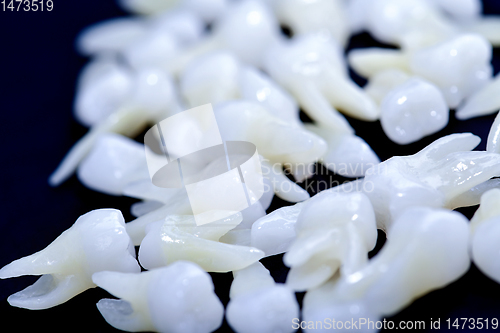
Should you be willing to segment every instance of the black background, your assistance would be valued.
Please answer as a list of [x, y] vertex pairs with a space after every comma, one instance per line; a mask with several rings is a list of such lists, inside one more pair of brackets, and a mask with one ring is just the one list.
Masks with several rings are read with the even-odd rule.
[[[88, 59], [78, 55], [74, 47], [75, 38], [82, 28], [105, 19], [127, 15], [112, 0], [54, 0], [53, 12], [3, 12], [0, 7], [0, 122], [1, 149], [0, 180], [0, 267], [14, 260], [42, 249], [73, 224], [77, 217], [91, 210], [101, 208], [119, 208], [128, 222], [133, 218], [129, 212], [130, 204], [137, 201], [129, 198], [104, 195], [87, 189], [73, 177], [57, 188], [51, 188], [46, 180], [69, 149], [86, 131], [72, 116], [72, 106], [77, 75]], [[0, 281], [0, 315], [6, 328], [9, 323], [18, 331], [49, 329], [55, 332], [72, 331], [106, 332], [115, 330], [101, 318], [95, 304], [99, 299], [110, 296], [103, 290], [96, 288], [86, 291], [64, 304], [51, 309], [34, 311], [10, 307], [6, 300], [9, 295], [33, 283], [37, 277], [28, 276]], [[397, 322], [403, 320], [422, 320], [426, 322], [440, 318], [442, 323], [448, 318], [500, 318], [500, 285], [487, 278], [472, 266], [469, 272], [456, 282], [445, 288], [426, 295], [391, 319]], [[367, 141], [383, 161], [391, 156], [413, 154], [437, 138], [450, 133], [472, 132], [484, 139], [477, 150], [484, 150], [488, 132], [495, 115], [477, 118], [463, 122], [455, 119], [452, 112], [449, 125], [439, 133], [407, 146], [398, 146], [385, 137], [379, 123], [365, 123], [349, 119], [359, 135]], [[232, 275], [228, 274], [212, 274], [217, 294], [226, 305]], [[281, 255], [262, 260], [278, 282], [284, 282], [287, 270], [281, 261]], [[374, 46], [379, 45], [365, 33], [353, 37], [348, 48]], [[484, 0], [484, 12], [488, 14], [500, 14], [500, 0]], [[500, 69], [500, 50], [494, 49], [495, 75]], [[268, 212], [288, 203], [275, 199]], [[460, 210], [470, 218], [474, 208]], [[381, 232], [377, 250], [383, 244], [385, 237]], [[329, 173], [314, 179], [335, 177]], [[354, 79], [361, 85], [363, 81], [354, 75]], [[229, 330], [225, 322], [220, 331]]]

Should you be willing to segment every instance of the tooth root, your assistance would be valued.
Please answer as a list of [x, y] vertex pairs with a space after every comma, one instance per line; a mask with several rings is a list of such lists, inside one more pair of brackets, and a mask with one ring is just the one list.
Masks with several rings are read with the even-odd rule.
[[423, 157], [431, 160], [435, 160], [440, 159], [451, 153], [469, 151], [473, 149], [480, 143], [481, 139], [477, 136], [470, 133], [463, 133], [459, 134], [454, 134], [448, 135], [437, 140], [432, 143], [413, 156], [418, 157]]
[[89, 288], [94, 286], [90, 283], [82, 281], [76, 276], [72, 275], [63, 276], [59, 275], [42, 275], [34, 284], [8, 297], [8, 303], [12, 306], [34, 310], [47, 309], [63, 303]]
[[[447, 208], [451, 209], [455, 209], [461, 207], [468, 207], [478, 205], [482, 199], [483, 194], [492, 189], [500, 188], [500, 178], [495, 178], [484, 182], [459, 195], [454, 198], [448, 203]], [[472, 225], [472, 219], [471, 222]]]
[[261, 163], [268, 168], [269, 172], [267, 176], [270, 180], [275, 193], [278, 197], [284, 200], [291, 202], [298, 202], [306, 200], [311, 197], [306, 191], [286, 177], [281, 170], [276, 170], [276, 165], [272, 166], [267, 163], [263, 162]]
[[112, 326], [118, 329], [131, 332], [146, 331], [155, 331], [155, 327], [150, 322], [146, 320], [142, 314], [133, 310], [129, 302], [121, 300], [109, 299], [101, 299], [96, 305], [103, 318]]
[[73, 174], [80, 163], [90, 151], [101, 134], [109, 132], [114, 132], [126, 135], [132, 135], [140, 131], [147, 121], [147, 113], [137, 110], [123, 109], [111, 115], [102, 123], [94, 127], [72, 147], [49, 179], [50, 186], [58, 186]]
[[374, 121], [378, 119], [380, 115], [380, 110], [372, 98], [360, 87], [350, 80], [337, 78], [338, 75], [331, 75], [330, 84], [326, 90], [328, 99], [335, 107], [351, 117], [366, 121]]
[[456, 117], [461, 120], [471, 119], [470, 118], [492, 114], [500, 109], [500, 94], [498, 93], [500, 90], [500, 75], [497, 75], [494, 80], [488, 83], [482, 88], [467, 99], [463, 105], [459, 107], [456, 113]]
[[314, 84], [310, 82], [293, 82], [292, 90], [293, 90], [295, 96], [308, 115], [321, 125], [332, 129], [340, 133], [354, 133], [354, 131], [345, 118], [336, 110], [332, 107], [328, 101]]
[[163, 205], [163, 206], [151, 212], [141, 216], [134, 220], [130, 222], [126, 223], [126, 229], [134, 245], [139, 246], [146, 234], [146, 228], [150, 223], [165, 219], [168, 215], [175, 214], [180, 215], [189, 214], [193, 214], [190, 206], [189, 199], [186, 197], [167, 205]]
[[500, 46], [500, 16], [489, 15], [487, 16], [483, 16], [478, 20], [476, 20], [471, 24], [466, 25], [465, 30], [472, 32], [477, 33], [483, 36], [495, 47]]
[[384, 49], [378, 48], [365, 48], [363, 49], [356, 49], [350, 52], [348, 56], [348, 63], [357, 73], [366, 78], [369, 78], [382, 71], [395, 68], [405, 72], [410, 72], [408, 56], [403, 52], [399, 50]]
[[[159, 221], [150, 226], [139, 250], [139, 260], [142, 266], [148, 269], [167, 265], [178, 260], [186, 260], [191, 261], [201, 266], [204, 270], [212, 272], [227, 272], [244, 268], [259, 260], [265, 256], [264, 252], [254, 248], [242, 246], [231, 245], [201, 238], [187, 232], [180, 230], [178, 227]], [[198, 227], [207, 229], [210, 225]]]
[[499, 143], [500, 135], [500, 112], [496, 117], [491, 127], [487, 140], [486, 151], [493, 153], [500, 153], [500, 141]]
[[97, 272], [92, 275], [92, 279], [93, 283], [100, 287], [104, 289], [116, 297], [132, 302], [137, 299], [137, 294], [142, 292], [140, 285], [143, 278], [141, 275], [134, 273], [126, 273], [106, 271]]

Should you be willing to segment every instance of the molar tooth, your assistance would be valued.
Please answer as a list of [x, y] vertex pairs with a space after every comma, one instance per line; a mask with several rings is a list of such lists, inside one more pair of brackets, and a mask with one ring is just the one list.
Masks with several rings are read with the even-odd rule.
[[181, 217], [169, 216], [165, 220], [152, 223], [146, 228], [146, 234], [139, 250], [139, 260], [142, 266], [148, 269], [164, 266], [177, 260], [188, 260], [198, 264], [207, 271], [216, 272], [225, 272], [244, 268], [264, 257], [264, 253], [258, 249], [244, 246], [232, 245], [219, 242], [220, 237], [236, 226], [242, 219], [241, 214], [237, 213], [231, 217], [209, 224], [197, 227], [193, 216], [185, 216]]
[[413, 54], [410, 61], [412, 72], [436, 84], [441, 89], [450, 108], [455, 109], [465, 97], [466, 98], [478, 90], [490, 80], [492, 72], [490, 61], [492, 56], [492, 46], [484, 37], [474, 34], [463, 34], [438, 44], [418, 51]]
[[487, 115], [495, 112], [500, 109], [500, 98], [498, 92], [500, 89], [500, 75], [497, 75], [494, 80], [488, 83], [483, 87], [465, 100], [465, 103], [459, 107], [456, 113], [456, 117], [461, 120], [464, 120], [479, 116]]
[[342, 193], [329, 192], [317, 195], [304, 204], [295, 225], [297, 236], [283, 259], [285, 264], [291, 268], [287, 281], [287, 285], [296, 290], [302, 291], [318, 286], [325, 282], [336, 272], [340, 265], [342, 274], [349, 274], [363, 266], [368, 259], [368, 252], [375, 246], [377, 234], [374, 212], [368, 197], [360, 193], [348, 194]]
[[363, 48], [361, 49], [355, 49], [350, 52], [348, 56], [348, 60], [349, 64], [357, 73], [366, 78], [370, 78], [378, 73], [392, 69], [401, 71], [405, 73], [410, 72], [409, 59], [407, 54], [402, 51], [398, 50], [378, 48]]
[[431, 83], [421, 79], [413, 78], [389, 92], [382, 102], [381, 107], [381, 121], [382, 127], [386, 135], [393, 141], [401, 145], [408, 144], [417, 141], [426, 136], [437, 132], [444, 128], [448, 123], [449, 117], [449, 110], [445, 100], [439, 89]]
[[[389, 230], [386, 244], [382, 249], [366, 266], [348, 275], [338, 276], [325, 285], [307, 294], [304, 300], [304, 316], [315, 316], [314, 309], [323, 308], [321, 312], [329, 317], [356, 318], [358, 314], [374, 317], [391, 316], [405, 307], [413, 300], [431, 291], [445, 286], [456, 280], [468, 270], [470, 263], [468, 251], [468, 226], [466, 218], [459, 213], [441, 209], [420, 208], [407, 210]], [[351, 313], [352, 306], [357, 307], [360, 313]]]
[[230, 326], [236, 331], [242, 333], [261, 332], [265, 333], [280, 332], [293, 332], [294, 330], [290, 324], [293, 319], [299, 317], [299, 308], [293, 291], [281, 284], [276, 284], [268, 271], [261, 263], [257, 262], [241, 270], [233, 271], [234, 279], [230, 291], [230, 301], [227, 307], [226, 318]]
[[223, 305], [214, 293], [214, 287], [209, 275], [194, 263], [179, 261], [168, 266], [137, 274], [112, 272], [107, 271], [95, 273], [92, 277], [95, 284], [121, 299], [120, 300], [106, 299], [101, 299], [97, 304], [98, 309], [109, 324], [118, 329], [132, 332], [141, 331], [170, 332], [211, 332], [217, 329], [222, 323], [224, 311]]
[[0, 279], [28, 275], [43, 275], [33, 285], [9, 297], [10, 305], [31, 309], [46, 309], [63, 303], [80, 293], [95, 286], [91, 280], [91, 275], [95, 272], [103, 270], [114, 270], [128, 272], [139, 272], [140, 268], [130, 250], [133, 249], [130, 239], [125, 231], [125, 225], [122, 215], [118, 210], [108, 209], [94, 210], [81, 216], [72, 227], [64, 232], [46, 248], [32, 255], [16, 260], [0, 269]]

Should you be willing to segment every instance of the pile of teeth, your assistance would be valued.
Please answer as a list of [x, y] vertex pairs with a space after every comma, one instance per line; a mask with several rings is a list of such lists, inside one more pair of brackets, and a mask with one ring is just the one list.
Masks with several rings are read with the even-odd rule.
[[[294, 317], [307, 321], [366, 319], [376, 320], [396, 314], [418, 297], [454, 282], [467, 272], [472, 259], [483, 273], [500, 283], [500, 179], [500, 115], [492, 126], [485, 151], [473, 151], [481, 139], [467, 132], [444, 136], [414, 155], [392, 157], [382, 163], [367, 143], [356, 135], [343, 114], [365, 121], [380, 121], [385, 134], [398, 145], [410, 144], [447, 126], [451, 108], [460, 120], [490, 114], [500, 109], [500, 76], [492, 78], [492, 46], [500, 46], [500, 17], [481, 17], [481, 2], [472, 0], [237, 0], [120, 0], [122, 7], [138, 15], [106, 21], [86, 29], [78, 39], [79, 52], [92, 58], [80, 76], [74, 107], [77, 120], [91, 129], [69, 152], [49, 180], [56, 187], [75, 172], [82, 183], [91, 189], [112, 195], [124, 195], [142, 200], [131, 207], [136, 219], [127, 223], [118, 209], [99, 209], [83, 215], [45, 249], [4, 266], [0, 271], [0, 279], [29, 275], [41, 275], [34, 284], [8, 298], [10, 305], [28, 309], [46, 309], [63, 303], [87, 289], [99, 286], [119, 299], [102, 299], [96, 306], [108, 324], [125, 331], [210, 332], [220, 327], [224, 316], [236, 332], [292, 332]], [[151, 125], [182, 111], [211, 102], [223, 139], [253, 142], [261, 156], [267, 192], [249, 208], [211, 225], [197, 226], [185, 189], [165, 189], [152, 185], [143, 146], [132, 139]], [[287, 176], [288, 171], [299, 183], [311, 177], [318, 162], [344, 177], [359, 178], [354, 182], [326, 190], [312, 197]], [[399, 47], [355, 49], [344, 58], [344, 48], [351, 35], [366, 30], [378, 41]], [[216, 295], [209, 272], [233, 272], [230, 301], [225, 309]], [[285, 284], [276, 283], [259, 259], [284, 253], [283, 263], [290, 268]], [[368, 254], [377, 243], [377, 228], [386, 231], [388, 240], [380, 252], [369, 261]], [[293, 204], [265, 215], [274, 194]], [[452, 209], [479, 204], [479, 208], [471, 221]], [[348, 75], [348, 65], [369, 83], [362, 89]], [[299, 117], [301, 108], [314, 122], [303, 124]], [[294, 292], [306, 292], [301, 310]], [[288, 26], [294, 37], [285, 37], [279, 25]], [[214, 196], [226, 189], [216, 188]], [[134, 246], [139, 246], [137, 260]]]

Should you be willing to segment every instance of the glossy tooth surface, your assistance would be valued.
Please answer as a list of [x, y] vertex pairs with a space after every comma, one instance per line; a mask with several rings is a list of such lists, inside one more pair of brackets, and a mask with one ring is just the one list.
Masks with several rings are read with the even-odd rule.
[[105, 270], [127, 272], [139, 272], [140, 268], [136, 260], [133, 246], [130, 239], [125, 230], [125, 225], [123, 217], [120, 211], [112, 209], [102, 209], [92, 211], [83, 215], [75, 222], [73, 226], [64, 232], [43, 250], [26, 257], [16, 260], [0, 269], [0, 279], [29, 275], [42, 275], [34, 284], [12, 295], [7, 299], [12, 306], [30, 309], [46, 309], [63, 303], [80, 293], [95, 286], [91, 279], [93, 273]]
[[500, 112], [496, 117], [491, 127], [487, 140], [487, 145], [486, 150], [489, 152], [496, 153], [500, 153], [500, 147], [499, 143], [500, 135]]
[[310, 196], [307, 191], [303, 189], [284, 174], [282, 165], [278, 163], [271, 164], [265, 161], [261, 161], [263, 171], [263, 175], [269, 179], [270, 185], [277, 196], [282, 199], [289, 202], [299, 202], [305, 200], [307, 200]]
[[492, 53], [492, 45], [483, 37], [476, 34], [463, 34], [438, 44], [418, 51], [413, 54], [410, 61], [412, 72], [430, 81], [438, 86], [441, 90], [450, 108], [456, 108], [464, 98], [466, 98], [483, 87], [491, 79], [492, 71], [491, 61]]
[[417, 141], [426, 136], [437, 132], [444, 128], [448, 123], [449, 117], [449, 110], [446, 102], [442, 94], [438, 88], [430, 82], [417, 78], [413, 78], [391, 90], [383, 100], [381, 106], [381, 125], [386, 135], [393, 141], [402, 145], [411, 143]]
[[228, 304], [226, 314], [226, 318], [230, 326], [236, 331], [241, 333], [264, 332], [262, 333], [285, 332], [293, 332], [291, 325], [292, 320], [299, 317], [299, 307], [293, 291], [281, 284], [276, 284], [267, 269], [259, 262], [241, 270], [233, 272], [234, 278], [230, 291], [231, 300]]
[[368, 259], [368, 252], [375, 246], [377, 234], [376, 228], [375, 215], [369, 199], [363, 193], [355, 193], [349, 194], [343, 193], [327, 192], [318, 194], [306, 202], [302, 208], [295, 225], [296, 238], [283, 258], [285, 264], [291, 268], [286, 282], [289, 287], [297, 291], [302, 291], [319, 286], [332, 277], [339, 268], [342, 275], [351, 274], [365, 265]]
[[471, 118], [490, 114], [500, 110], [500, 94], [498, 93], [500, 90], [500, 75], [497, 75], [494, 79], [479, 90], [466, 99], [463, 105], [462, 105], [457, 109], [456, 116], [458, 119], [465, 120]]
[[380, 159], [365, 141], [358, 136], [352, 135], [337, 134], [327, 128], [323, 128], [312, 125], [306, 125], [307, 129], [323, 138], [328, 144], [328, 150], [323, 157], [321, 162], [324, 166], [338, 174], [350, 178], [363, 177], [368, 169], [376, 164], [380, 163]]
[[375, 102], [379, 105], [383, 102], [382, 101], [389, 92], [398, 86], [403, 84], [410, 78], [409, 74], [403, 71], [396, 69], [387, 69], [379, 72], [370, 78], [367, 84], [364, 88], [367, 94], [372, 97]]
[[142, 266], [148, 269], [164, 266], [178, 260], [189, 260], [199, 265], [205, 270], [211, 272], [226, 272], [244, 268], [264, 257], [264, 253], [256, 248], [228, 244], [219, 242], [220, 237], [240, 223], [242, 218], [240, 212], [230, 217], [201, 226], [196, 226], [193, 215], [180, 216], [170, 215], [163, 221], [159, 221], [149, 224], [146, 228], [146, 235], [142, 241], [139, 251], [139, 260]]
[[474, 262], [482, 272], [495, 281], [500, 282], [500, 261], [498, 255], [500, 251], [500, 246], [498, 240], [500, 233], [500, 189], [496, 188], [484, 193], [481, 199], [480, 206], [471, 220], [470, 226], [471, 232], [471, 243], [472, 257]]
[[402, 215], [389, 231], [386, 244], [379, 253], [364, 267], [350, 275], [338, 276], [319, 288], [306, 293], [303, 313], [307, 319], [310, 315], [319, 320], [316, 310], [328, 317], [354, 319], [366, 317], [377, 318], [393, 315], [408, 305], [415, 299], [431, 291], [445, 286], [456, 280], [468, 270], [470, 263], [467, 244], [469, 235], [467, 219], [459, 213], [440, 209], [420, 208], [410, 209]]
[[137, 274], [112, 272], [107, 271], [95, 273], [92, 277], [94, 283], [120, 299], [101, 299], [97, 304], [98, 309], [106, 321], [115, 328], [125, 331], [134, 332], [138, 331], [207, 333], [215, 330], [222, 324], [224, 309], [222, 304], [215, 294], [213, 283], [209, 275], [195, 264], [184, 261], [178, 261], [168, 266]]
[[378, 119], [378, 110], [374, 102], [365, 94], [363, 90], [348, 78], [346, 66], [343, 56], [343, 49], [331, 38], [315, 34], [296, 37], [290, 41], [277, 44], [271, 49], [266, 56], [265, 68], [275, 80], [289, 91], [298, 101], [301, 106], [314, 120], [323, 125], [342, 132], [353, 133], [352, 129], [346, 120], [335, 108], [339, 109], [349, 115], [359, 119], [371, 121]]
[[366, 78], [370, 78], [380, 72], [390, 70], [399, 70], [405, 72], [410, 72], [409, 63], [409, 59], [406, 53], [399, 50], [376, 48], [362, 48], [360, 49], [354, 49], [349, 53], [348, 58], [349, 65], [359, 74]]
[[438, 139], [422, 150], [414, 155], [393, 157], [368, 170], [364, 180], [363, 189], [370, 199], [375, 209], [379, 228], [386, 230], [390, 227], [393, 220], [408, 208], [417, 206], [457, 208], [452, 206], [460, 196], [493, 177], [500, 175], [500, 155], [481, 151], [468, 151], [475, 148], [480, 142], [480, 138], [469, 133], [449, 135]]
[[318, 32], [327, 33], [334, 37], [340, 44], [345, 45], [349, 34], [348, 20], [346, 20], [346, 9], [343, 1], [335, 0], [322, 0], [318, 1], [298, 0], [279, 0], [272, 2], [277, 16], [281, 23], [291, 28], [293, 32], [294, 36]]

